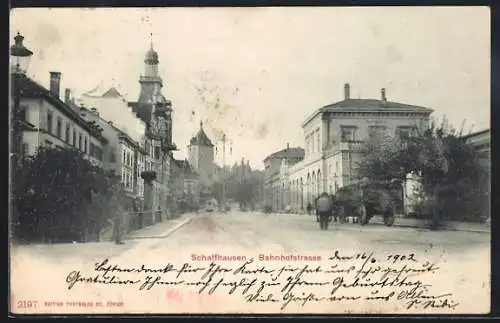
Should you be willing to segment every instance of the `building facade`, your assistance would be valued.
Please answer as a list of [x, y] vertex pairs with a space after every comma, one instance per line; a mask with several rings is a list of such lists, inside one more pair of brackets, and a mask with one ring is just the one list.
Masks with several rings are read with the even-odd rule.
[[475, 132], [462, 137], [463, 139], [478, 151], [481, 162], [489, 171], [491, 164], [490, 158], [491, 156], [490, 146], [491, 136], [490, 129], [486, 129], [484, 130]]
[[278, 211], [288, 205], [294, 210], [301, 211], [309, 204], [313, 204], [314, 199], [323, 192], [334, 194], [340, 187], [351, 184], [358, 180], [356, 171], [357, 165], [363, 155], [363, 145], [369, 140], [383, 140], [388, 137], [401, 136], [410, 136], [412, 132], [427, 126], [433, 109], [424, 107], [388, 101], [386, 95], [385, 89], [381, 89], [381, 99], [350, 99], [350, 84], [344, 84], [344, 100], [323, 107], [317, 110], [303, 122], [302, 127], [305, 140], [305, 155], [303, 160], [292, 165], [286, 162], [282, 165], [279, 178], [280, 182], [272, 192], [282, 192], [277, 196], [273, 194], [273, 199], [278, 201]]
[[102, 166], [105, 162], [105, 157], [103, 152], [107, 149], [108, 141], [102, 133], [102, 129], [80, 117], [78, 113], [59, 98], [61, 73], [57, 72], [50, 72], [50, 89], [45, 88], [23, 74], [15, 75], [15, 86], [20, 89], [20, 99], [21, 117], [25, 124], [22, 134], [21, 152], [23, 156], [34, 155], [40, 146], [49, 146], [65, 148], [75, 148], [83, 152], [86, 157], [96, 166]]
[[288, 176], [288, 168], [304, 160], [305, 152], [303, 148], [295, 147], [291, 147], [287, 144], [287, 148], [274, 153], [267, 157], [264, 161], [265, 168], [264, 173], [264, 205], [271, 206], [273, 210], [279, 210], [284, 209], [285, 205], [286, 193], [288, 190], [288, 181], [284, 179]]

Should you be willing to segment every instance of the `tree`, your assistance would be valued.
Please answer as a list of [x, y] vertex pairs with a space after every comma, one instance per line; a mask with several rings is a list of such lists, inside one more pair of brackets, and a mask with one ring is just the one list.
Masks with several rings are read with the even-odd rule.
[[360, 178], [366, 178], [371, 181], [397, 181], [404, 183], [408, 174], [416, 174], [420, 180], [423, 199], [418, 209], [423, 217], [432, 220], [433, 227], [438, 227], [445, 220], [458, 220], [479, 221], [485, 214], [487, 193], [488, 173], [480, 164], [478, 153], [462, 139], [462, 131], [458, 132], [443, 121], [440, 125], [432, 121], [427, 129], [417, 129], [413, 135], [407, 138], [395, 138], [379, 143], [368, 142], [365, 147], [364, 157], [358, 166], [358, 174]]
[[14, 236], [17, 240], [26, 241], [56, 242], [61, 241], [87, 241], [89, 232], [93, 239], [97, 239], [101, 229], [107, 225], [110, 214], [110, 196], [116, 194], [121, 195], [121, 191], [115, 192], [111, 190], [112, 183], [116, 183], [116, 178], [98, 167], [92, 165], [81, 152], [75, 149], [40, 147], [35, 155], [27, 158], [19, 169], [18, 180], [14, 185], [15, 202], [19, 210], [17, 218], [13, 219], [14, 223]]

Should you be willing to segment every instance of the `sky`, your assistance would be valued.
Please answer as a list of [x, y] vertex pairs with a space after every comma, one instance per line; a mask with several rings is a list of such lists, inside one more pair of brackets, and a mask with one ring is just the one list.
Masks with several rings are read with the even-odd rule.
[[144, 55], [152, 43], [159, 56], [159, 72], [164, 82], [163, 94], [173, 102], [173, 139], [180, 149], [175, 158], [185, 158], [189, 139], [198, 129], [200, 121], [204, 121], [204, 129], [218, 147], [216, 161], [222, 164], [221, 133], [228, 137], [226, 163], [231, 164], [245, 157], [253, 167], [261, 169], [266, 156], [287, 146], [305, 146], [301, 122], [320, 107], [343, 99], [343, 83], [350, 83], [352, 98], [380, 99], [380, 88], [386, 88], [387, 100], [434, 108], [433, 117], [440, 119], [445, 116], [449, 123], [459, 129], [464, 121], [466, 131], [477, 131], [490, 127], [490, 13], [488, 7], [297, 7], [267, 8], [110, 8], [86, 9], [68, 8], [48, 9], [44, 8], [16, 9], [11, 11], [11, 40], [18, 31], [25, 37], [25, 45], [34, 52], [27, 74], [48, 88], [50, 71], [62, 71], [61, 92], [70, 87], [76, 97], [100, 84], [114, 86], [130, 101], [137, 100], [140, 88], [138, 80], [144, 69]]

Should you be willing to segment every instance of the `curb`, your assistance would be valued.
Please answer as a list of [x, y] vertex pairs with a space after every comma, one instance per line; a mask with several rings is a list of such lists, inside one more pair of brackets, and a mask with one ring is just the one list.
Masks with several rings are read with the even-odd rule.
[[167, 232], [161, 235], [147, 236], [135, 236], [127, 237], [125, 240], [147, 239], [160, 239], [168, 237], [170, 235], [184, 226], [190, 223], [196, 216], [191, 216], [168, 230]]

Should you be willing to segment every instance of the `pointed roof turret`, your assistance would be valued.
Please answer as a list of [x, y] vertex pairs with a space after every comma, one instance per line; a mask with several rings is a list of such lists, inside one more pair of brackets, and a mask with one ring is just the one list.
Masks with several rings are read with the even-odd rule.
[[159, 63], [158, 54], [153, 48], [152, 33], [150, 35], [151, 39], [151, 43], [150, 48], [146, 53], [144, 62], [147, 64], [154, 65]]
[[208, 147], [212, 147], [214, 146], [210, 139], [208, 137], [203, 129], [203, 123], [204, 122], [200, 121], [200, 128], [196, 135], [191, 138], [190, 143], [192, 145], [204, 146]]

